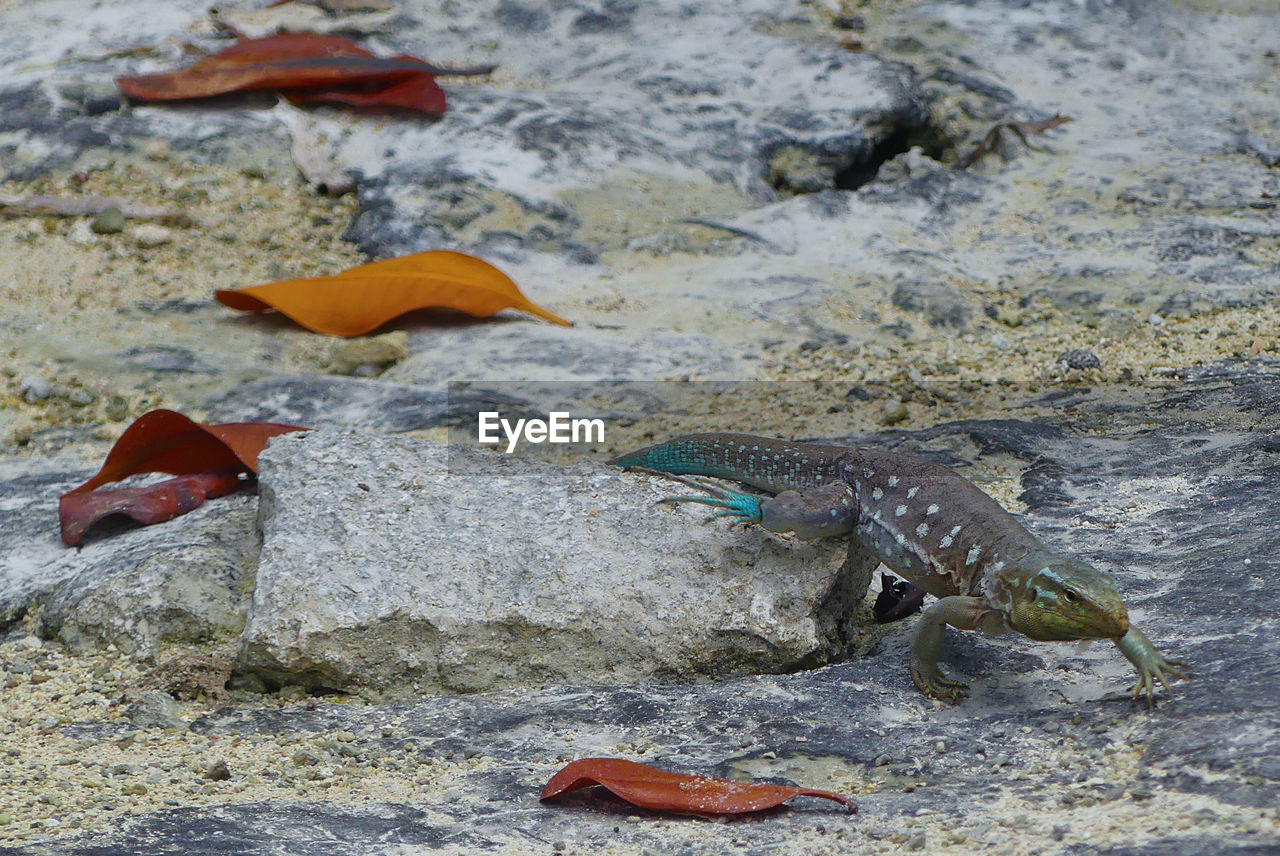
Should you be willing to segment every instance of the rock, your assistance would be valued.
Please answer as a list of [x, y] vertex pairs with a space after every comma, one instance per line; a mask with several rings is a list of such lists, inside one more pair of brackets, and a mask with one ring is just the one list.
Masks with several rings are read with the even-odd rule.
[[142, 695], [140, 699], [127, 709], [126, 718], [131, 724], [143, 729], [170, 729], [187, 730], [187, 722], [180, 717], [181, 709], [177, 702], [165, 692], [158, 690], [149, 690]]
[[144, 223], [133, 228], [132, 236], [136, 244], [142, 248], [153, 248], [170, 243], [174, 240], [175, 234], [171, 229], [156, 224]]
[[81, 246], [88, 246], [97, 242], [98, 238], [93, 232], [89, 220], [77, 219], [69, 228], [67, 237], [68, 241], [74, 245]]
[[40, 460], [0, 458], [0, 507], [4, 507], [4, 526], [0, 527], [0, 633], [10, 628], [36, 604], [44, 604], [36, 630], [46, 638], [54, 638], [83, 651], [112, 643], [126, 652], [148, 653], [165, 640], [191, 642], [236, 635], [242, 625], [247, 589], [251, 587], [258, 546], [254, 526], [256, 497], [243, 492], [211, 501], [188, 514], [162, 524], [118, 530], [108, 536], [91, 536], [78, 550], [61, 543], [58, 520], [58, 495], [83, 482], [91, 474], [81, 461]]
[[19, 390], [22, 397], [28, 404], [37, 404], [49, 398], [53, 393], [53, 387], [50, 382], [38, 376], [29, 375], [23, 377], [19, 383]]
[[481, 388], [471, 389], [456, 388], [450, 391], [388, 382], [324, 376], [283, 375], [240, 385], [203, 403], [211, 421], [271, 421], [317, 428], [356, 428], [395, 433], [452, 425], [465, 418], [472, 419], [479, 408], [519, 412], [529, 407], [525, 401]]
[[899, 283], [895, 288], [892, 295], [892, 301], [895, 306], [906, 311], [922, 312], [929, 323], [934, 326], [953, 327], [963, 327], [973, 314], [956, 288], [941, 283], [905, 281]]
[[106, 209], [92, 219], [90, 223], [90, 229], [93, 233], [101, 235], [108, 235], [121, 233], [125, 228], [126, 220], [122, 211], [117, 206]]
[[834, 186], [834, 169], [812, 153], [795, 146], [786, 146], [773, 157], [768, 164], [770, 184], [783, 191], [795, 194], [814, 193]]
[[[39, 632], [47, 638], [56, 638], [73, 650], [84, 651], [112, 644], [128, 655], [151, 656], [165, 643], [196, 643], [237, 639], [243, 627], [259, 546], [254, 524], [256, 505], [253, 495], [241, 493], [210, 501], [193, 512], [162, 524], [123, 532], [93, 541], [78, 552], [65, 549], [60, 566], [75, 573], [50, 590], [39, 620]], [[50, 522], [56, 529], [56, 514]]]
[[330, 351], [327, 368], [332, 373], [342, 375], [360, 374], [366, 376], [372, 376], [381, 373], [386, 367], [402, 360], [409, 354], [407, 333], [403, 330], [396, 330], [380, 335], [344, 340], [335, 343]]
[[1056, 362], [1068, 369], [1079, 370], [1101, 368], [1101, 360], [1096, 353], [1090, 350], [1081, 348], [1072, 348], [1059, 355]]
[[161, 139], [156, 139], [147, 143], [144, 149], [145, 154], [148, 159], [156, 161], [161, 161], [169, 159], [172, 153], [170, 145], [167, 140]]
[[882, 407], [882, 420], [885, 425], [895, 425], [904, 421], [908, 418], [909, 414], [908, 409], [904, 403], [898, 400], [892, 400], [885, 403]]
[[642, 682], [785, 670], [838, 657], [860, 632], [854, 606], [866, 588], [843, 572], [844, 545], [752, 537], [702, 525], [703, 512], [653, 505], [669, 486], [590, 464], [561, 468], [517, 457], [471, 451], [384, 437], [311, 432], [299, 439], [277, 438], [259, 459], [263, 548], [249, 620], [241, 642], [241, 667], [273, 681], [345, 689], [361, 687], [403, 695], [431, 692], [465, 692], [562, 681]]

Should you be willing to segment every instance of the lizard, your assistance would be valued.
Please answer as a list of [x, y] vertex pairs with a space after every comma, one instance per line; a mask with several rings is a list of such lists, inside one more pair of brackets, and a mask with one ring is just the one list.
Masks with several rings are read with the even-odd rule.
[[[1158, 681], [1171, 695], [1170, 678], [1188, 678], [1187, 664], [1165, 658], [1130, 620], [1114, 578], [1083, 560], [1051, 550], [994, 499], [948, 467], [918, 456], [889, 450], [794, 442], [736, 433], [689, 434], [614, 458], [613, 464], [675, 478], [702, 491], [702, 495], [669, 496], [662, 502], [703, 504], [719, 509], [714, 516], [776, 532], [791, 532], [803, 539], [850, 536], [850, 559], [859, 558], [867, 575], [879, 562], [938, 599], [918, 619], [910, 645], [910, 670], [914, 685], [926, 695], [954, 705], [969, 692], [966, 684], [943, 674], [937, 664], [946, 627], [997, 634], [1017, 632], [1037, 641], [1111, 639], [1138, 672], [1132, 698], [1145, 694], [1153, 705]], [[678, 478], [683, 475], [705, 476], [736, 481], [767, 492], [769, 496], [727, 490]]]

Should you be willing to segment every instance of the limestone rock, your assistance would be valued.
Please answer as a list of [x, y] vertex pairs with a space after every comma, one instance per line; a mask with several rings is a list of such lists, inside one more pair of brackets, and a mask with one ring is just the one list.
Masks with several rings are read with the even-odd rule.
[[570, 681], [611, 683], [701, 679], [762, 671], [782, 671], [838, 657], [857, 631], [854, 588], [842, 572], [844, 544], [795, 542], [703, 525], [706, 511], [653, 505], [672, 485], [586, 463], [565, 468], [514, 458], [369, 435], [314, 432], [274, 441], [260, 458], [263, 546], [253, 603], [241, 645], [241, 667], [277, 681], [351, 689], [364, 687], [408, 695]]

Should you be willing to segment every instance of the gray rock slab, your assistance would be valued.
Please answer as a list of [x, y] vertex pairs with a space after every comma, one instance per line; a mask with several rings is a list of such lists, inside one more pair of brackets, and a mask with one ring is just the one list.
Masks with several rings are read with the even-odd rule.
[[725, 533], [704, 525], [706, 511], [653, 505], [676, 486], [588, 463], [561, 468], [531, 460], [460, 450], [447, 454], [441, 445], [369, 435], [315, 432], [273, 442], [260, 459], [261, 522], [264, 540], [254, 596], [241, 646], [241, 667], [276, 681], [349, 689], [363, 687], [392, 693], [469, 692], [508, 686], [572, 681], [647, 682], [786, 670], [835, 658], [858, 633], [851, 623], [856, 585], [842, 572], [845, 547]]
[[[550, 841], [581, 848], [610, 846], [678, 853], [774, 852], [801, 847], [899, 853], [890, 836], [905, 831], [936, 844], [964, 835], [959, 852], [985, 851], [1012, 840], [1051, 856], [1083, 854], [1263, 854], [1280, 849], [1280, 768], [1279, 592], [1274, 583], [1278, 537], [1267, 521], [1280, 499], [1276, 430], [1214, 431], [1163, 428], [1107, 438], [1017, 420], [955, 422], [922, 432], [878, 434], [881, 443], [970, 459], [1006, 454], [1038, 462], [1023, 478], [1027, 522], [1050, 542], [1092, 559], [1118, 576], [1134, 617], [1170, 655], [1190, 661], [1196, 676], [1151, 710], [1128, 699], [1131, 668], [1110, 645], [1077, 646], [952, 633], [944, 646], [944, 667], [972, 681], [973, 696], [954, 709], [937, 706], [915, 693], [906, 671], [908, 623], [895, 625], [871, 656], [814, 670], [681, 686], [549, 686], [358, 707], [316, 700], [287, 709], [223, 708], [192, 723], [201, 734], [266, 737], [351, 731], [366, 757], [405, 753], [450, 764], [474, 757], [496, 762], [452, 780], [444, 798], [418, 805], [255, 804], [169, 811], [138, 818], [95, 844], [165, 854], [195, 831], [215, 829], [244, 853], [312, 853], [334, 829], [368, 852], [445, 851], [451, 846], [541, 853]], [[725, 825], [659, 818], [595, 792], [541, 805], [536, 793], [565, 758], [622, 755], [673, 769], [822, 783], [857, 793], [862, 813], [850, 819], [816, 802]], [[1205, 395], [1255, 415], [1274, 406], [1274, 379], [1217, 376]], [[739, 552], [737, 535], [716, 526], [719, 550]], [[273, 851], [262, 830], [287, 830], [290, 842]], [[61, 847], [91, 853], [88, 839]]]
[[160, 525], [140, 527], [103, 521], [78, 549], [64, 546], [59, 535], [58, 501], [60, 494], [86, 480], [93, 472], [80, 462], [9, 459], [0, 462], [0, 628], [9, 629], [37, 605], [42, 605], [38, 627], [40, 635], [61, 640], [75, 649], [90, 649], [112, 644], [126, 652], [147, 656], [163, 641], [201, 641], [236, 638], [242, 626], [258, 550], [255, 528], [256, 497], [247, 490], [208, 502], [193, 512]]
[[271, 421], [316, 428], [351, 428], [397, 433], [451, 425], [475, 413], [480, 406], [520, 413], [525, 404], [521, 400], [484, 390], [447, 392], [439, 387], [427, 388], [377, 380], [315, 375], [282, 375], [240, 385], [205, 401], [209, 422], [254, 421]]

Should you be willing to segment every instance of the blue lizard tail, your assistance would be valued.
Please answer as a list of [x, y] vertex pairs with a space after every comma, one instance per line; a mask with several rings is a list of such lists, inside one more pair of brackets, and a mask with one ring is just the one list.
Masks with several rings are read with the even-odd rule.
[[610, 463], [623, 467], [641, 467], [679, 475], [699, 475], [734, 480], [772, 493], [816, 487], [841, 480], [841, 460], [853, 451], [844, 447], [796, 443], [745, 434], [716, 433], [687, 435], [620, 456]]

